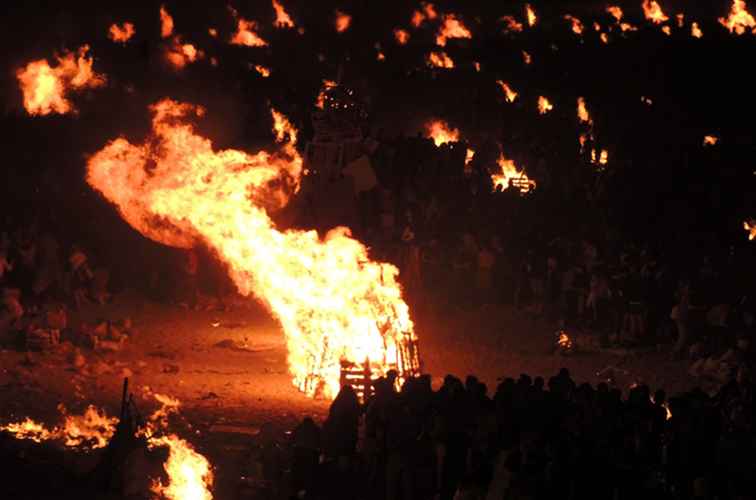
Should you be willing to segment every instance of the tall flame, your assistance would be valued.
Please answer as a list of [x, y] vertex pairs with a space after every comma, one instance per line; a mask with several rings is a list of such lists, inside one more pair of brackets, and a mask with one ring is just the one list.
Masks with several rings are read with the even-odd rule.
[[159, 13], [160, 14], [161, 28], [161, 38], [167, 38], [171, 36], [173, 32], [174, 28], [174, 21], [171, 15], [166, 10], [164, 5], [161, 5]]
[[214, 151], [209, 140], [197, 134], [186, 118], [202, 113], [200, 108], [166, 99], [152, 106], [154, 138], [139, 146], [118, 137], [89, 159], [87, 181], [117, 206], [124, 218], [147, 237], [171, 246], [188, 247], [201, 240], [212, 247], [225, 264], [241, 295], [254, 294], [281, 323], [287, 340], [289, 368], [296, 386], [312, 395], [334, 396], [338, 391], [342, 360], [362, 363], [366, 360], [383, 371], [400, 364], [400, 344], [414, 339], [414, 328], [397, 279], [398, 271], [393, 265], [369, 260], [366, 246], [351, 237], [348, 227], [335, 228], [321, 238], [316, 231], [278, 230], [267, 212], [282, 207], [298, 188], [303, 163], [293, 144], [297, 132], [280, 113], [273, 113], [278, 139], [291, 138], [278, 153], [259, 152], [253, 155], [237, 150]]
[[580, 35], [583, 33], [584, 29], [583, 23], [577, 18], [569, 14], [563, 16], [565, 20], [569, 21], [571, 24], [571, 28], [574, 34]]
[[151, 487], [152, 492], [169, 500], [212, 500], [211, 488], [214, 480], [213, 472], [207, 459], [202, 455], [196, 452], [188, 442], [173, 434], [156, 438], [150, 438], [150, 446], [166, 446], [169, 450], [169, 456], [163, 467], [169, 478], [169, 483], [164, 485], [160, 480], [154, 480]]
[[748, 236], [749, 241], [753, 241], [756, 237], [756, 221], [752, 219], [748, 221], [744, 221], [743, 226], [744, 224], [744, 229], [749, 233]]
[[536, 183], [528, 178], [524, 171], [518, 170], [513, 160], [507, 159], [502, 151], [496, 163], [500, 168], [500, 172], [491, 175], [493, 183], [495, 189], [499, 187], [503, 190], [507, 190], [510, 185], [510, 181], [523, 193], [527, 193], [536, 186]]
[[124, 44], [133, 37], [136, 31], [133, 23], [129, 22], [125, 22], [120, 25], [114, 23], [110, 26], [108, 34], [109, 39], [115, 42]]
[[435, 51], [428, 54], [427, 58], [427, 62], [429, 66], [450, 69], [454, 68], [454, 62], [445, 52], [439, 51]]
[[669, 17], [665, 15], [660, 5], [654, 0], [643, 0], [642, 6], [646, 19], [656, 24], [660, 24], [669, 20]]
[[579, 121], [584, 124], [592, 125], [593, 122], [588, 111], [585, 103], [585, 99], [582, 97], [578, 97], [577, 104], [577, 113]]
[[443, 20], [436, 37], [436, 44], [441, 47], [445, 46], [448, 39], [457, 38], [464, 38], [468, 39], [472, 37], [472, 34], [462, 21], [453, 14], [444, 15]]
[[19, 82], [23, 94], [24, 106], [28, 113], [32, 115], [46, 115], [52, 113], [65, 114], [76, 110], [66, 97], [67, 91], [88, 88], [94, 88], [104, 85], [105, 77], [92, 71], [93, 59], [86, 56], [89, 48], [86, 44], [78, 49], [78, 55], [68, 52], [56, 57], [58, 64], [54, 69], [44, 59], [31, 62], [16, 72], [16, 76]]
[[731, 33], [735, 33], [738, 35], [743, 35], [747, 30], [751, 30], [756, 35], [756, 19], [747, 11], [746, 2], [743, 0], [734, 0], [728, 18], [719, 18], [719, 23], [728, 29]]
[[295, 25], [291, 18], [284, 8], [281, 3], [276, 0], [272, 0], [272, 4], [276, 14], [275, 26], [279, 28], [293, 28]]
[[451, 127], [449, 125], [445, 120], [432, 120], [425, 124], [426, 135], [433, 140], [436, 146], [440, 146], [447, 143], [454, 142], [458, 142], [460, 139], [460, 134], [459, 130]]
[[506, 101], [511, 104], [517, 98], [519, 94], [513, 90], [511, 88], [508, 83], [504, 82], [501, 80], [497, 80], [496, 82], [501, 88], [504, 93]]
[[410, 37], [409, 32], [403, 29], [395, 29], [394, 32], [393, 31], [395, 39], [399, 45], [406, 45], [409, 40]]
[[547, 98], [543, 96], [539, 96], [538, 101], [538, 110], [540, 114], [545, 114], [553, 110], [553, 106]]
[[526, 4], [525, 7], [527, 21], [529, 26], [532, 27], [536, 24], [537, 20], [537, 16], [534, 10], [530, 5], [531, 4]]
[[346, 31], [350, 27], [352, 20], [352, 16], [348, 14], [338, 10], [335, 13], [335, 19], [334, 24], [335, 28], [338, 33], [342, 33]]

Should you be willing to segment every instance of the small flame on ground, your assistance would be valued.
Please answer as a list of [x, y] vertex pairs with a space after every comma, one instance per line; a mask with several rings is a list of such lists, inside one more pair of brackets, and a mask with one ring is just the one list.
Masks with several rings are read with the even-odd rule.
[[591, 152], [591, 163], [598, 166], [600, 170], [604, 166], [608, 164], [608, 151], [604, 149], [600, 151], [597, 156], [597, 152], [594, 148]]
[[56, 438], [58, 431], [56, 428], [49, 430], [42, 424], [36, 422], [27, 416], [22, 422], [8, 424], [4, 426], [0, 426], [0, 431], [4, 431], [13, 435], [16, 439], [29, 440], [39, 443]]
[[615, 18], [615, 19], [618, 23], [622, 20], [624, 13], [623, 15], [623, 10], [618, 6], [607, 6], [606, 11], [608, 13]]
[[111, 40], [115, 42], [124, 44], [133, 37], [136, 31], [133, 23], [129, 22], [125, 22], [120, 25], [114, 23], [110, 26], [108, 36]]
[[646, 19], [656, 24], [660, 24], [669, 20], [668, 16], [665, 15], [659, 3], [654, 0], [643, 0], [642, 6], [644, 13]]
[[477, 73], [481, 71], [481, 66], [479, 62], [475, 61], [474, 63], [473, 61], [473, 65]]
[[341, 11], [337, 10], [335, 13], [335, 19], [334, 24], [335, 28], [338, 33], [342, 33], [346, 31], [350, 27], [352, 20], [352, 16]]
[[545, 114], [553, 110], [553, 106], [547, 98], [543, 96], [539, 96], [538, 101], [538, 110], [541, 115]]
[[161, 5], [159, 13], [160, 17], [161, 25], [161, 38], [167, 38], [171, 36], [173, 32], [174, 28], [174, 21], [172, 16], [166, 10], [164, 5]]
[[662, 32], [666, 34], [667, 36], [671, 36], [671, 27], [669, 26], [663, 26], [662, 28]]
[[703, 141], [703, 145], [706, 146], [712, 146], [717, 144], [719, 140], [720, 139], [716, 136], [710, 135], [705, 135]]
[[164, 463], [164, 469], [168, 476], [168, 484], [164, 484], [159, 480], [154, 480], [151, 486], [152, 492], [168, 500], [212, 500], [211, 490], [214, 478], [210, 464], [204, 456], [196, 452], [188, 442], [175, 435], [168, 435], [157, 438], [151, 438], [149, 442], [150, 446], [168, 446], [169, 452], [168, 460]]
[[92, 71], [93, 59], [87, 56], [89, 46], [85, 45], [78, 49], [78, 55], [68, 52], [56, 57], [58, 65], [52, 69], [45, 59], [30, 62], [16, 73], [23, 95], [25, 109], [32, 115], [46, 115], [52, 113], [65, 114], [76, 110], [66, 98], [68, 90], [78, 90], [86, 88], [95, 88], [105, 84], [105, 77]]
[[395, 29], [393, 33], [394, 33], [394, 37], [398, 44], [401, 45], [405, 45], [409, 42], [410, 35], [407, 30], [401, 29]]
[[529, 27], [533, 27], [536, 24], [537, 20], [537, 16], [534, 10], [530, 5], [531, 4], [525, 4], [525, 6], [526, 16]]
[[451, 69], [455, 67], [453, 60], [444, 52], [440, 51], [435, 51], [430, 53], [427, 57], [427, 62], [429, 66], [442, 68]]
[[569, 14], [564, 15], [564, 19], [571, 23], [571, 28], [574, 33], [578, 35], [582, 35], [584, 28], [583, 23], [577, 18]]
[[512, 185], [519, 189], [521, 193], [526, 193], [535, 188], [536, 184], [533, 180], [529, 179], [523, 170], [518, 170], [513, 160], [509, 159], [508, 160], [502, 152], [501, 152], [496, 164], [501, 168], [499, 173], [492, 174], [491, 178], [493, 182], [494, 189], [501, 187], [502, 191], [508, 189], [511, 181]]
[[727, 18], [719, 18], [718, 20], [721, 25], [728, 29], [731, 33], [735, 33], [738, 35], [743, 35], [747, 30], [751, 30], [756, 35], [756, 19], [748, 12], [745, 0], [733, 0], [733, 4]]
[[500, 86], [505, 95], [505, 99], [509, 104], [515, 101], [519, 94], [511, 89], [508, 83], [504, 82], [501, 80], [497, 80], [497, 84]]
[[254, 68], [263, 78], [266, 78], [270, 76], [270, 69], [264, 66], [260, 65], [255, 65]]
[[426, 135], [433, 140], [436, 146], [440, 146], [448, 143], [460, 141], [460, 134], [459, 130], [451, 127], [449, 125], [446, 121], [438, 119], [439, 120], [433, 120], [425, 124]]
[[294, 28], [295, 25], [291, 18], [284, 8], [281, 3], [276, 0], [272, 0], [272, 4], [275, 11], [276, 17], [275, 23], [274, 23], [277, 28]]
[[453, 14], [448, 14], [443, 16], [443, 20], [436, 37], [436, 44], [441, 47], [445, 46], [448, 39], [458, 38], [469, 39], [473, 36], [469, 30], [460, 19]]
[[701, 38], [703, 37], [703, 33], [699, 26], [697, 22], [693, 22], [691, 25], [691, 35], [695, 38]]
[[42, 424], [34, 421], [27, 417], [21, 422], [0, 426], [0, 430], [8, 432], [18, 439], [31, 440], [38, 443], [53, 440], [61, 440], [65, 446], [86, 449], [95, 449], [105, 447], [115, 431], [117, 419], [108, 417], [105, 412], [89, 405], [83, 415], [68, 415], [62, 405], [57, 407], [65, 417], [62, 427], [47, 428]]
[[217, 29], [213, 28], [209, 28], [208, 30], [208, 34], [212, 37], [217, 39], [218, 33]]
[[518, 33], [523, 31], [523, 24], [518, 21], [512, 16], [504, 16], [499, 20], [505, 24], [504, 29], [503, 28], [504, 33]]
[[239, 17], [235, 9], [229, 8], [236, 19], [237, 17], [237, 29], [230, 40], [231, 45], [240, 45], [250, 47], [263, 47], [269, 44], [256, 33], [259, 26], [257, 22]]

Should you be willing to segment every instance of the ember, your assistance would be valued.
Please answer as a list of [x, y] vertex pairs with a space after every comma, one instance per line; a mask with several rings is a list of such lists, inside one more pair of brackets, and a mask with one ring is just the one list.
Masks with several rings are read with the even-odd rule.
[[522, 54], [523, 60], [526, 65], [530, 65], [532, 62], [532, 57], [527, 51], [523, 50], [522, 49]]

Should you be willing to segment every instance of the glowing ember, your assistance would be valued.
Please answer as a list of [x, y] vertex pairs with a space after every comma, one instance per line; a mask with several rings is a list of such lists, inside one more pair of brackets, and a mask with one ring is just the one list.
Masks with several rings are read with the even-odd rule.
[[440, 146], [448, 143], [460, 141], [460, 134], [458, 129], [451, 128], [448, 123], [442, 120], [433, 120], [425, 124], [426, 135], [433, 140], [435, 145]]
[[462, 22], [462, 21], [452, 14], [448, 14], [443, 17], [443, 20], [436, 37], [436, 44], [440, 46], [445, 46], [448, 39], [459, 38], [464, 38], [468, 39], [472, 37], [472, 34]]
[[264, 66], [260, 65], [255, 65], [254, 67], [257, 72], [263, 77], [266, 78], [270, 76], [270, 69]]
[[337, 84], [335, 81], [327, 80], [323, 80], [323, 84], [320, 92], [318, 96], [316, 101], [315, 106], [321, 110], [325, 108], [325, 101], [327, 96], [326, 95], [329, 90], [337, 86]]
[[164, 485], [160, 480], [154, 480], [151, 487], [152, 492], [168, 500], [209, 500], [213, 498], [210, 492], [214, 479], [212, 470], [208, 461], [204, 456], [196, 452], [189, 443], [175, 435], [170, 435], [149, 439], [150, 446], [166, 446], [169, 450], [169, 457], [164, 465], [164, 469], [168, 476], [168, 484]]
[[256, 33], [259, 24], [255, 21], [249, 20], [239, 17], [237, 13], [234, 9], [230, 8], [231, 12], [237, 19], [237, 29], [230, 41], [231, 45], [241, 45], [251, 47], [263, 47], [269, 44]]
[[753, 241], [756, 237], [756, 220], [752, 219], [748, 221], [744, 221], [744, 229], [749, 233], [748, 237], [749, 241]]
[[432, 20], [437, 19], [438, 15], [433, 4], [425, 2], [421, 2], [421, 9], [413, 11], [413, 14], [411, 20], [411, 24], [416, 28], [420, 27], [426, 20]]
[[56, 438], [58, 434], [58, 430], [56, 429], [49, 430], [42, 424], [38, 423], [27, 417], [24, 421], [17, 423], [12, 423], [4, 426], [0, 426], [0, 431], [4, 431], [13, 435], [16, 439], [29, 440], [39, 443]]
[[496, 164], [500, 167], [500, 172], [492, 174], [491, 178], [495, 189], [501, 187], [502, 191], [508, 189], [510, 183], [523, 193], [528, 192], [536, 187], [536, 183], [528, 178], [524, 171], [519, 171], [512, 160], [506, 158], [501, 152]]
[[669, 20], [668, 16], [666, 16], [662, 10], [661, 6], [654, 0], [643, 0], [642, 6], [646, 19], [656, 24], [660, 24]]
[[504, 16], [499, 20], [505, 24], [504, 31], [506, 33], [514, 32], [517, 33], [523, 31], [523, 24], [518, 21], [512, 16]]
[[519, 94], [511, 89], [508, 83], [504, 82], [501, 80], [497, 80], [497, 84], [500, 86], [505, 95], [505, 98], [508, 103], [512, 103], [517, 98]]
[[394, 31], [394, 35], [395, 39], [399, 45], [406, 45], [408, 42], [410, 37], [409, 33], [405, 30], [401, 29], [395, 29]]
[[454, 63], [452, 59], [444, 52], [439, 51], [435, 51], [430, 53], [427, 57], [427, 62], [429, 66], [449, 69], [454, 68]]
[[528, 4], [526, 4], [525, 7], [527, 21], [529, 26], [532, 27], [536, 24], [537, 20], [537, 17], [535, 12], [533, 8]]
[[563, 18], [571, 23], [571, 28], [574, 34], [580, 35], [583, 33], [584, 29], [583, 23], [577, 18], [571, 15], [567, 14]]
[[376, 59], [379, 61], [385, 61], [385, 54], [381, 51], [379, 50], [376, 56]]
[[591, 125], [593, 124], [592, 118], [591, 118], [586, 106], [585, 101], [583, 97], [578, 97], [577, 104], [577, 113], [579, 121], [584, 124]]
[[406, 353], [402, 346], [415, 340], [413, 325], [397, 279], [398, 271], [393, 265], [370, 261], [365, 245], [351, 237], [349, 228], [336, 228], [321, 238], [316, 231], [278, 230], [266, 212], [283, 207], [299, 186], [303, 160], [295, 149], [296, 131], [280, 114], [273, 112], [275, 129], [279, 138], [291, 138], [276, 154], [261, 151], [253, 155], [236, 150], [214, 151], [209, 140], [198, 135], [187, 119], [203, 113], [200, 107], [164, 100], [152, 106], [154, 136], [139, 146], [118, 137], [89, 159], [87, 181], [117, 206], [124, 218], [147, 237], [172, 246], [187, 247], [204, 240], [227, 265], [231, 277], [242, 295], [254, 294], [281, 323], [287, 340], [289, 368], [295, 385], [310, 395], [335, 396], [339, 388], [341, 361], [361, 363], [367, 360], [383, 374], [390, 369], [406, 373]]
[[703, 37], [703, 33], [699, 26], [697, 22], [693, 22], [691, 25], [691, 35], [695, 38], [701, 38]]
[[105, 447], [112, 436], [113, 436], [118, 419], [109, 417], [103, 411], [98, 409], [91, 405], [87, 408], [84, 414], [80, 416], [72, 415], [66, 415], [65, 409], [62, 405], [58, 408], [66, 417], [62, 431], [62, 435], [65, 439], [65, 446], [77, 447], [89, 442], [90, 448], [101, 448]]
[[719, 23], [728, 29], [731, 33], [735, 33], [738, 35], [743, 35], [747, 30], [751, 30], [756, 35], [756, 20], [747, 10], [745, 0], [734, 0], [728, 18], [719, 18]]
[[715, 136], [711, 135], [705, 135], [703, 141], [703, 145], [706, 146], [712, 146], [717, 144], [719, 140], [719, 138]]
[[523, 60], [526, 65], [530, 65], [532, 62], [532, 58], [530, 54], [527, 51], [523, 50], [522, 49], [522, 54]]
[[276, 14], [275, 26], [279, 28], [294, 28], [295, 25], [291, 18], [282, 5], [276, 0], [272, 0], [272, 4]]
[[213, 28], [209, 28], [208, 30], [208, 34], [212, 37], [217, 39], [218, 33], [217, 29]]
[[165, 58], [175, 69], [179, 70], [205, 56], [204, 53], [196, 49], [194, 45], [186, 43], [187, 44], [182, 43], [179, 36], [173, 38], [172, 43], [165, 48]]
[[593, 25], [594, 31], [599, 32], [601, 31], [601, 26], [598, 22], [594, 22]]
[[342, 33], [346, 31], [350, 27], [352, 19], [351, 15], [349, 15], [341, 11], [337, 10], [335, 13], [335, 19], [334, 24], [335, 28], [338, 33]]
[[121, 25], [114, 24], [110, 26], [108, 36], [111, 40], [115, 42], [124, 44], [134, 36], [135, 32], [135, 28], [133, 23], [125, 22]]
[[104, 85], [105, 77], [92, 71], [93, 59], [86, 56], [89, 46], [85, 45], [78, 50], [78, 55], [68, 52], [56, 57], [58, 65], [52, 69], [45, 59], [30, 62], [16, 73], [23, 95], [24, 107], [30, 115], [46, 115], [52, 113], [65, 114], [76, 110], [66, 98], [66, 93], [71, 90], [80, 90], [86, 88], [94, 88]]
[[172, 35], [174, 28], [174, 21], [171, 15], [167, 11], [164, 5], [160, 7], [161, 35], [162, 38], [167, 38]]
[[545, 114], [553, 110], [553, 106], [546, 97], [543, 96], [539, 96], [538, 101], [538, 110], [541, 115]]

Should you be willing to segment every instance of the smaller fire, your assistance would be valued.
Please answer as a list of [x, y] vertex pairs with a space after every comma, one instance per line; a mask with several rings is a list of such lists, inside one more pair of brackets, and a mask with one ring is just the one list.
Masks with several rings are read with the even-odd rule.
[[169, 500], [212, 500], [211, 490], [214, 478], [210, 464], [204, 456], [196, 452], [188, 442], [172, 434], [158, 438], [153, 438], [148, 441], [151, 446], [164, 446], [169, 448], [168, 460], [164, 463], [164, 469], [169, 479], [168, 484], [164, 484], [159, 480], [153, 480], [151, 488], [152, 492]]
[[526, 16], [529, 27], [533, 27], [536, 24], [537, 20], [537, 16], [534, 10], [530, 5], [531, 4], [525, 4], [525, 6]]
[[175, 69], [179, 70], [194, 62], [204, 57], [204, 53], [191, 44], [181, 42], [180, 35], [173, 38], [171, 45], [168, 45], [165, 50], [165, 55], [166, 61], [172, 65]]
[[622, 20], [624, 13], [623, 15], [623, 10], [618, 6], [609, 6], [606, 8], [606, 12], [610, 14], [618, 23]]
[[161, 38], [167, 38], [171, 36], [173, 32], [174, 28], [174, 21], [171, 15], [166, 10], [164, 5], [161, 5], [159, 13], [160, 14], [161, 28]]
[[229, 6], [229, 8], [232, 14], [237, 20], [237, 29], [229, 42], [233, 45], [240, 45], [250, 47], [263, 47], [269, 44], [256, 33], [259, 24], [255, 21], [249, 20], [239, 17], [237, 11]]
[[592, 125], [593, 121], [587, 109], [584, 97], [578, 97], [577, 104], [577, 113], [579, 121], [584, 124], [588, 125]]
[[437, 147], [448, 143], [460, 141], [460, 133], [458, 129], [451, 128], [447, 122], [443, 120], [433, 120], [425, 124], [426, 133], [429, 138], [433, 139], [434, 143]]
[[295, 25], [291, 18], [282, 5], [276, 0], [272, 0], [272, 4], [276, 15], [276, 19], [274, 25], [278, 28], [294, 28]]
[[662, 28], [662, 32], [666, 34], [667, 36], [671, 36], [671, 27], [669, 26], [663, 26]]
[[703, 141], [703, 145], [706, 146], [712, 146], [717, 144], [719, 140], [720, 139], [716, 136], [712, 135], [705, 135]]
[[641, 102], [649, 106], [653, 105], [653, 102], [651, 98], [645, 96], [641, 96], [640, 101], [641, 99]]
[[747, 11], [745, 0], [734, 0], [728, 18], [718, 18], [719, 23], [726, 28], [732, 33], [736, 33], [738, 35], [743, 35], [747, 30], [751, 30], [756, 35], [756, 19]]
[[377, 53], [376, 58], [379, 61], [385, 61], [386, 58], [384, 53], [383, 52], [379, 50]]
[[11, 423], [4, 426], [0, 426], [0, 431], [4, 431], [12, 434], [16, 439], [29, 440], [39, 443], [56, 438], [57, 434], [57, 429], [48, 430], [44, 425], [34, 421], [27, 416], [24, 421], [16, 423]]
[[472, 34], [462, 21], [453, 14], [448, 14], [443, 17], [443, 20], [436, 37], [436, 44], [439, 46], [444, 47], [448, 39], [458, 38], [465, 39], [470, 39]]
[[756, 220], [752, 219], [747, 220], [749, 221], [744, 221], [743, 226], [744, 224], [744, 229], [749, 233], [748, 236], [749, 241], [753, 241], [756, 237]]
[[583, 23], [577, 18], [569, 14], [564, 15], [564, 19], [571, 23], [571, 28], [574, 33], [578, 35], [582, 35], [584, 28]]
[[104, 411], [98, 409], [91, 405], [86, 409], [83, 415], [67, 415], [64, 406], [57, 407], [65, 417], [63, 426], [49, 429], [42, 424], [36, 422], [27, 417], [23, 422], [13, 423], [0, 427], [0, 431], [10, 432], [16, 439], [29, 440], [39, 443], [52, 440], [62, 440], [65, 447], [73, 447], [87, 450], [105, 447], [115, 431], [117, 419], [108, 417]]
[[468, 148], [467, 147], [464, 169], [465, 174], [470, 174], [472, 170], [472, 162], [474, 158], [475, 152], [475, 150]]
[[263, 78], [266, 78], [270, 76], [270, 69], [264, 66], [260, 65], [255, 65], [254, 68]]
[[433, 4], [425, 2], [421, 2], [421, 10], [415, 10], [411, 19], [411, 24], [416, 28], [420, 27], [424, 22], [426, 20], [432, 20], [437, 19], [438, 15]]
[[532, 62], [532, 57], [527, 51], [523, 50], [522, 51], [523, 60], [526, 65], [530, 65]]
[[439, 51], [430, 52], [427, 58], [427, 62], [429, 66], [442, 68], [451, 69], [455, 66], [453, 61], [445, 52]]
[[475, 61], [474, 63], [473, 61], [473, 65], [477, 73], [481, 71], [481, 66], [479, 62]]
[[538, 110], [540, 114], [544, 115], [553, 110], [553, 106], [547, 98], [543, 96], [539, 96], [538, 101]]
[[601, 25], [597, 22], [594, 21], [593, 24], [594, 31], [599, 32], [601, 32]]
[[497, 80], [496, 84], [497, 83], [501, 88], [504, 93], [506, 101], [509, 103], [513, 103], [519, 94], [511, 89], [508, 83], [504, 82], [501, 80]]
[[209, 28], [208, 30], [208, 34], [212, 37], [217, 39], [218, 33], [217, 29], [213, 28]]
[[598, 170], [603, 170], [603, 167], [607, 165], [608, 161], [608, 151], [604, 149], [597, 154], [596, 148], [591, 151], [591, 163], [598, 166]]
[[670, 408], [667, 402], [664, 402], [661, 406], [664, 408], [666, 413], [665, 420], [668, 421], [672, 419], [672, 413]]
[[495, 189], [499, 187], [503, 190], [509, 189], [510, 183], [522, 193], [526, 193], [535, 188], [536, 184], [533, 180], [529, 179], [523, 170], [518, 170], [513, 160], [509, 159], [501, 152], [496, 164], [500, 167], [500, 172], [492, 174], [491, 178]]
[[703, 33], [699, 26], [697, 22], [693, 22], [691, 25], [691, 35], [695, 38], [701, 38], [703, 37]]
[[505, 24], [504, 33], [509, 33], [511, 32], [518, 33], [523, 31], [523, 24], [518, 21], [512, 16], [504, 16], [499, 20]]
[[113, 42], [124, 44], [134, 36], [136, 30], [133, 23], [129, 22], [125, 22], [121, 25], [115, 24], [115, 23], [110, 26], [108, 36]]
[[334, 24], [335, 28], [338, 33], [342, 33], [349, 29], [352, 21], [352, 16], [343, 12], [339, 10], [336, 10], [335, 15], [335, 19]]
[[646, 19], [656, 24], [660, 24], [669, 20], [668, 16], [665, 15], [660, 5], [654, 0], [643, 0], [642, 6]]
[[401, 45], [406, 45], [408, 42], [410, 37], [409, 32], [403, 29], [395, 29], [394, 32], [394, 37], [398, 44]]
[[605, 44], [608, 44], [608, 37], [607, 33], [601, 33], [599, 39], [600, 37], [601, 42]]
[[684, 26], [684, 14], [682, 13], [678, 13], [676, 16], [677, 24], [679, 28], [683, 28]]

